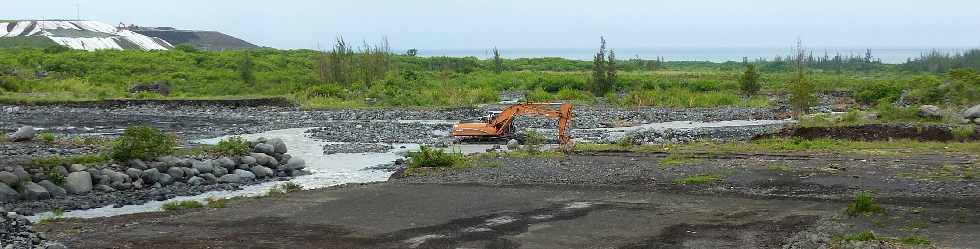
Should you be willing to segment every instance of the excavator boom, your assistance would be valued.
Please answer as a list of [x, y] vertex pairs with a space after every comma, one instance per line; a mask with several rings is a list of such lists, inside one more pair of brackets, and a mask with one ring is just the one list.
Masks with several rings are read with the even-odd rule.
[[[551, 118], [555, 118], [559, 120], [558, 131], [559, 135], [558, 140], [562, 146], [566, 146], [570, 145], [571, 141], [568, 129], [572, 116], [572, 105], [569, 103], [529, 103], [515, 104], [504, 109], [498, 114], [487, 121], [482, 123], [459, 123], [454, 125], [451, 135], [459, 137], [500, 138], [509, 137], [515, 132], [511, 130], [514, 118], [520, 115], [528, 115], [543, 116]], [[557, 110], [552, 107], [559, 106]]]

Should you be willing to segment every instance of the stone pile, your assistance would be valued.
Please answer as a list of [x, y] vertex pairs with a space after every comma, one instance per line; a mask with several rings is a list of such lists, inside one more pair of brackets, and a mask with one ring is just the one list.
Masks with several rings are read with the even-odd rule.
[[46, 237], [41, 234], [37, 233], [32, 229], [30, 221], [27, 218], [12, 212], [7, 212], [2, 208], [0, 208], [0, 248], [32, 248], [57, 249], [66, 248], [64, 245], [57, 243], [47, 241]]

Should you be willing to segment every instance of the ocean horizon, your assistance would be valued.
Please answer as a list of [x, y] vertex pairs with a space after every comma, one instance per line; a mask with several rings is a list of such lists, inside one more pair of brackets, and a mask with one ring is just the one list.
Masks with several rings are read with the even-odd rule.
[[[714, 62], [741, 61], [746, 58], [751, 61], [758, 59], [772, 59], [777, 57], [786, 57], [795, 53], [792, 47], [757, 47], [753, 48], [725, 47], [685, 47], [683, 48], [614, 48], [617, 58], [624, 60], [634, 58], [651, 59], [662, 58], [666, 61], [705, 61]], [[845, 57], [852, 56], [864, 57], [869, 48], [873, 57], [881, 59], [882, 63], [895, 64], [904, 63], [910, 58], [914, 59], [932, 51], [955, 54], [971, 49], [966, 47], [914, 48], [888, 48], [826, 47], [807, 48], [816, 57], [822, 57], [826, 54], [833, 58], [837, 53]], [[532, 58], [555, 57], [577, 60], [592, 60], [596, 50], [595, 48], [500, 48], [501, 56], [505, 58]], [[492, 57], [489, 49], [418, 49], [418, 55], [429, 57], [435, 56], [488, 58]]]

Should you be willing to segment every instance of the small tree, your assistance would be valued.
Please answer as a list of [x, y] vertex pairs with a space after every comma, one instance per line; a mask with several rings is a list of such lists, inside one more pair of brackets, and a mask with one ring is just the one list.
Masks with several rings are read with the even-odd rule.
[[147, 160], [172, 153], [177, 145], [176, 139], [173, 135], [167, 134], [154, 128], [146, 126], [133, 126], [126, 129], [121, 136], [114, 141], [111, 150], [110, 157], [118, 161], [123, 162], [133, 159], [138, 159]]
[[610, 91], [610, 90], [614, 89], [617, 79], [617, 66], [615, 53], [613, 50], [609, 50], [608, 61], [606, 65], [607, 73], [606, 71], [606, 76], [604, 84], [604, 88], [606, 92]]
[[417, 56], [418, 50], [414, 48], [406, 50], [406, 55], [412, 57], [413, 57]]
[[594, 92], [596, 96], [604, 96], [608, 89], [605, 88], [605, 82], [607, 81], [606, 56], [606, 42], [604, 37], [600, 37], [601, 41], [601, 45], [594, 57], [593, 66], [592, 83]]
[[754, 64], [746, 64], [746, 71], [739, 78], [739, 86], [742, 93], [748, 96], [755, 95], [761, 89], [761, 85], [759, 82], [760, 78], [760, 74], [757, 72]]
[[250, 52], [246, 51], [243, 53], [243, 57], [238, 70], [242, 81], [250, 86], [255, 86], [256, 82], [256, 78], [254, 74], [254, 64], [250, 54]]
[[494, 47], [492, 50], [493, 59], [494, 65], [493, 71], [498, 74], [502, 72], [503, 70], [503, 61], [500, 55], [500, 52], [498, 48]]
[[796, 72], [794, 82], [790, 84], [790, 103], [793, 111], [793, 115], [798, 119], [802, 115], [808, 112], [812, 101], [813, 87], [810, 82], [806, 79], [806, 51], [802, 44], [802, 40], [797, 40], [797, 51], [795, 65]]

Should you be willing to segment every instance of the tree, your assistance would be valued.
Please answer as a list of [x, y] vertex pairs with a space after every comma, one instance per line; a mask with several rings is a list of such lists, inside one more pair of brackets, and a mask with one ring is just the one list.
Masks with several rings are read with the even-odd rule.
[[605, 55], [606, 51], [606, 42], [604, 37], [600, 37], [601, 41], [601, 45], [594, 57], [593, 65], [592, 82], [594, 92], [596, 96], [604, 96], [608, 89], [604, 88], [605, 86], [607, 72]]
[[607, 72], [606, 77], [604, 84], [604, 90], [608, 91], [614, 88], [617, 80], [617, 67], [615, 53], [613, 50], [610, 50], [608, 57], [608, 61], [606, 65]]
[[503, 61], [500, 55], [500, 52], [498, 48], [494, 47], [492, 50], [493, 59], [494, 65], [493, 71], [498, 74], [502, 72], [503, 70]]
[[256, 84], [256, 78], [254, 74], [254, 64], [249, 51], [245, 51], [243, 54], [243, 57], [238, 70], [242, 81], [247, 84], [254, 87]]
[[761, 84], [759, 83], [760, 75], [756, 70], [755, 64], [746, 64], [746, 71], [739, 78], [739, 87], [743, 94], [750, 96], [755, 95], [761, 88]]
[[413, 57], [417, 56], [418, 50], [414, 48], [406, 50], [406, 55], [412, 57]]
[[794, 116], [798, 119], [802, 115], [808, 112], [810, 105], [812, 102], [813, 87], [810, 82], [806, 79], [806, 50], [802, 44], [802, 40], [797, 41], [795, 68], [796, 71], [794, 81], [789, 85], [790, 89], [790, 102]]

